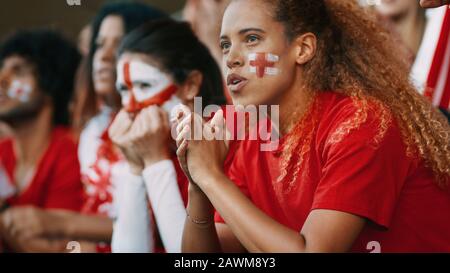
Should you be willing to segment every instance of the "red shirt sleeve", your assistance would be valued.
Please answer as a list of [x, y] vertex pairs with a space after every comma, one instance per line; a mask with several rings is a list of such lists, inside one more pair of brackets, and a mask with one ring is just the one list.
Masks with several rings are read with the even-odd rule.
[[80, 167], [77, 154], [77, 146], [73, 140], [67, 137], [54, 147], [54, 151], [56, 153], [54, 169], [50, 178], [50, 184], [49, 182], [46, 196], [43, 207], [47, 209], [55, 208], [60, 209], [67, 209], [77, 211], [81, 209], [84, 199], [84, 193], [80, 173]]
[[332, 140], [334, 132], [342, 131], [343, 127], [351, 119], [355, 117], [355, 107], [347, 107], [329, 120], [330, 128], [326, 133], [317, 133], [323, 148], [322, 152], [322, 176], [319, 182], [314, 198], [312, 209], [325, 209], [346, 212], [366, 218], [380, 226], [388, 228], [403, 184], [406, 179], [411, 162], [406, 156], [405, 146], [398, 128], [395, 122], [390, 123], [385, 135], [377, 144], [374, 140], [379, 132], [380, 122], [377, 115], [370, 112], [367, 118], [359, 127], [351, 129], [342, 140], [336, 142]]

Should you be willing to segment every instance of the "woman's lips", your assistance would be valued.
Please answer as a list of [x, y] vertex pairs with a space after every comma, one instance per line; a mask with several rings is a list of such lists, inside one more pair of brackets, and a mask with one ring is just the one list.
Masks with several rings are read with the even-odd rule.
[[227, 80], [227, 84], [229, 91], [234, 92], [238, 92], [240, 91], [248, 84], [249, 80], [237, 74], [233, 73], [233, 74], [228, 75]]
[[102, 69], [98, 69], [95, 74], [97, 75], [95, 76], [101, 79], [104, 78], [111, 78], [115, 76], [115, 71], [113, 69], [107, 68], [100, 68]]

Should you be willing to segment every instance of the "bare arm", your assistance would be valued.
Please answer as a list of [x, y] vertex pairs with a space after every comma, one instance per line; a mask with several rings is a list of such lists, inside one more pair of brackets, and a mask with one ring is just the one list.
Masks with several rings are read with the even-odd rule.
[[60, 240], [44, 238], [33, 238], [25, 240], [20, 238], [5, 238], [6, 241], [9, 247], [12, 251], [20, 253], [59, 253], [66, 252], [66, 246], [68, 241], [64, 240]]
[[99, 241], [110, 242], [111, 240], [113, 228], [113, 224], [111, 219], [107, 217], [103, 216], [89, 215], [84, 215], [79, 213], [68, 211], [54, 211], [55, 216], [61, 219], [61, 231], [64, 237], [83, 240], [92, 241]]
[[[195, 185], [191, 184], [189, 188], [189, 200], [187, 209], [188, 215], [185, 222], [182, 243], [182, 253], [218, 253], [222, 251], [214, 222], [214, 209], [208, 199]], [[198, 223], [202, 222], [202, 224]]]
[[[227, 225], [220, 223], [214, 223], [214, 209], [206, 196], [198, 187], [191, 183], [189, 191], [189, 201], [188, 208], [189, 216], [186, 220], [184, 228], [182, 252], [187, 253], [217, 253], [221, 252], [230, 253], [239, 253], [246, 252], [245, 249]], [[197, 222], [204, 222], [204, 224], [200, 224]]]
[[110, 242], [112, 234], [112, 220], [104, 216], [84, 215], [79, 213], [66, 210], [44, 210], [33, 207], [15, 207], [7, 210], [3, 213], [0, 219], [4, 236], [19, 238], [25, 240], [38, 237], [59, 238], [66, 238], [72, 240], [99, 241], [103, 241]]
[[307, 219], [303, 228], [300, 232], [290, 229], [280, 224], [253, 205], [249, 199], [244, 195], [240, 191], [225, 175], [220, 173], [216, 174], [202, 175], [205, 180], [199, 183], [209, 199], [225, 220], [227, 224], [234, 234], [249, 252], [345, 252], [349, 250], [365, 224], [365, 219], [354, 215], [342, 212], [329, 210], [318, 210], [312, 211]]

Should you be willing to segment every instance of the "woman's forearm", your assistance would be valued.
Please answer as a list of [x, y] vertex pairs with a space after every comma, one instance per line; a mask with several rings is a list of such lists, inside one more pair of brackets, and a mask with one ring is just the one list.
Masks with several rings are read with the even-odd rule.
[[8, 240], [8, 245], [14, 252], [27, 253], [63, 253], [68, 251], [66, 247], [68, 242], [65, 240], [56, 239], [40, 238], [32, 238], [25, 241], [21, 240], [13, 239]]
[[214, 222], [214, 209], [208, 199], [196, 186], [191, 184], [189, 191], [189, 201], [187, 210], [189, 215], [186, 220], [184, 227], [182, 250], [183, 253], [220, 253], [222, 251]]
[[[214, 175], [204, 176], [205, 181], [202, 182], [203, 190], [216, 209], [224, 219], [235, 235], [247, 250], [251, 252], [301, 252], [305, 250], [305, 242], [300, 233], [294, 231], [280, 224], [268, 216], [254, 205], [239, 189], [239, 188], [222, 173], [218, 173]], [[271, 233], [271, 237], [266, 235]]]
[[113, 224], [112, 219], [105, 216], [88, 215], [84, 215], [80, 213], [68, 211], [54, 211], [52, 212], [57, 219], [56, 222], [58, 222], [57, 227], [58, 231], [63, 237], [68, 238], [72, 240], [81, 240], [103, 242], [110, 242], [111, 240], [113, 229]]

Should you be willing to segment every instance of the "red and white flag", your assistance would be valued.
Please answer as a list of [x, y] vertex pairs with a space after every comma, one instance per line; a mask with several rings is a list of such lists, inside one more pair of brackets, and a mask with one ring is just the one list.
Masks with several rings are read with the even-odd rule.
[[411, 76], [418, 89], [431, 101], [434, 106], [449, 110], [450, 104], [450, 9], [446, 6], [435, 9], [431, 9], [427, 11], [427, 24], [422, 42], [412, 69]]
[[450, 9], [447, 9], [443, 22], [439, 39], [434, 55], [433, 61], [429, 72], [425, 94], [432, 101], [433, 105], [446, 109], [450, 109]]

